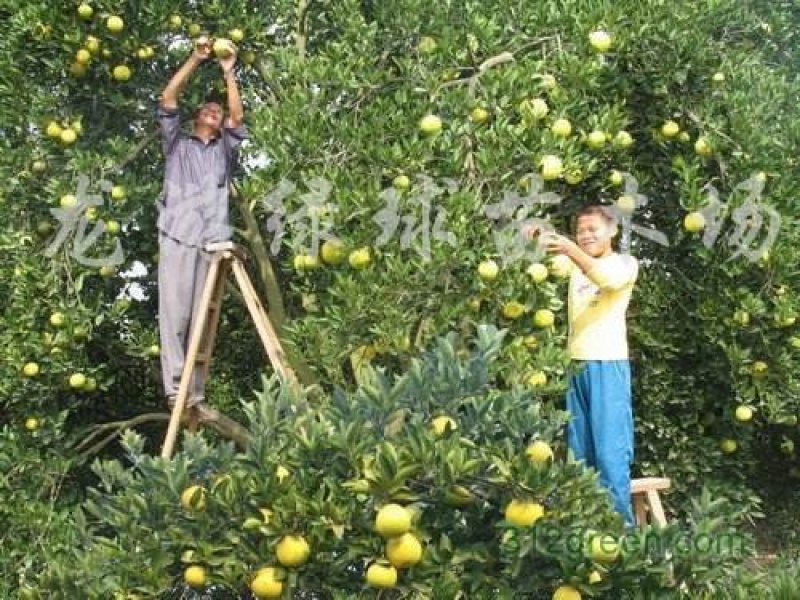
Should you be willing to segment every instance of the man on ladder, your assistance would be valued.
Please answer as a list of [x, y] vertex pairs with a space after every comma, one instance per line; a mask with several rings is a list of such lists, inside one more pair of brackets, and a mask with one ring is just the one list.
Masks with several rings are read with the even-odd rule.
[[[204, 249], [208, 244], [230, 240], [232, 232], [229, 222], [229, 183], [238, 148], [247, 135], [243, 122], [244, 112], [234, 72], [236, 54], [232, 44], [230, 57], [219, 59], [227, 89], [228, 115], [226, 119], [222, 106], [213, 101], [202, 104], [194, 115], [192, 134], [181, 133], [178, 106], [178, 96], [193, 72], [211, 56], [212, 47], [210, 39], [201, 38], [196, 41], [192, 55], [174, 75], [162, 93], [157, 112], [166, 164], [163, 193], [158, 203], [159, 259], [158, 279], [159, 297], [159, 327], [162, 352], [161, 361], [164, 392], [171, 408], [175, 402], [186, 357], [192, 323], [197, 316], [198, 304], [205, 285], [210, 263], [209, 254]], [[186, 405], [200, 411], [205, 398], [204, 370], [195, 368]]]

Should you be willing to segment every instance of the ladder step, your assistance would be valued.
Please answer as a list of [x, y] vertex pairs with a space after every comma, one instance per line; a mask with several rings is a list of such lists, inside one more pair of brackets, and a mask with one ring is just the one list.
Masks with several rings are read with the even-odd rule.
[[204, 247], [205, 251], [210, 253], [229, 250], [235, 250], [236, 246], [233, 242], [229, 241], [224, 241], [222, 242], [216, 242], [208, 244]]
[[198, 353], [195, 359], [195, 362], [200, 364], [207, 363], [209, 362], [211, 357], [208, 353]]

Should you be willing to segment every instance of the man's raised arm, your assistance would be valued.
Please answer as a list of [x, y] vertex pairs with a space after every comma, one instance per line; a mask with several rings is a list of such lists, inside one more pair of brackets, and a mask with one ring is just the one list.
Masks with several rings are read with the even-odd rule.
[[178, 107], [178, 98], [183, 88], [191, 75], [202, 62], [209, 58], [211, 51], [211, 44], [207, 37], [201, 37], [196, 41], [194, 50], [192, 54], [189, 58], [173, 76], [161, 94], [160, 104], [163, 108], [174, 109]]
[[236, 51], [230, 57], [218, 60], [222, 69], [227, 90], [227, 94], [229, 114], [228, 120], [226, 127], [238, 128], [242, 126], [244, 119], [244, 112], [239, 90], [234, 71], [236, 56]]

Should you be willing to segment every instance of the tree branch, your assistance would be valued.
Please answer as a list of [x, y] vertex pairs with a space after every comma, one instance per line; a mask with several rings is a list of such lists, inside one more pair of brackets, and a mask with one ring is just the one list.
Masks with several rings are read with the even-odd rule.
[[296, 35], [296, 46], [298, 51], [298, 55], [301, 61], [304, 60], [306, 53], [308, 33], [307, 32], [307, 16], [313, 0], [298, 0], [297, 15], [298, 19]]
[[271, 320], [279, 337], [281, 336], [284, 321], [286, 316], [284, 304], [273, 266], [255, 217], [246, 199], [241, 193], [234, 182], [231, 191], [244, 222], [245, 228], [243, 235], [257, 263], [258, 276], [263, 286], [266, 295], [267, 305]]
[[[89, 435], [74, 447], [84, 459], [97, 453], [125, 431], [148, 422], [169, 421], [170, 413], [145, 413], [129, 419], [100, 424], [93, 427]], [[220, 435], [237, 443], [240, 447], [244, 448], [250, 443], [251, 437], [248, 430], [242, 425], [213, 408], [204, 404], [194, 409], [194, 415], [188, 411], [183, 414], [184, 422], [194, 418], [198, 423], [209, 426]], [[95, 442], [99, 437], [100, 441]]]
[[268, 67], [265, 61], [261, 59], [258, 59], [253, 66], [266, 84], [266, 90], [269, 96], [268, 101], [273, 106], [279, 103], [285, 95], [279, 83], [275, 80], [271, 80], [269, 77]]
[[[257, 263], [257, 271], [259, 279], [265, 292], [269, 316], [278, 337], [283, 338], [283, 325], [286, 319], [286, 314], [281, 292], [273, 266], [254, 214], [248, 201], [236, 186], [232, 183], [232, 194], [245, 223], [245, 230], [242, 234]], [[317, 382], [312, 371], [304, 359], [293, 352], [289, 349], [285, 349], [288, 361], [304, 385], [310, 385]]]
[[131, 162], [155, 139], [159, 136], [159, 130], [154, 128], [145, 138], [141, 140], [127, 156], [117, 165], [113, 168], [112, 172], [121, 173], [126, 166]]
[[474, 97], [475, 90], [481, 76], [490, 69], [506, 63], [514, 61], [514, 55], [510, 52], [506, 51], [487, 59], [479, 65], [473, 74], [468, 77], [445, 82], [440, 85], [435, 95], [442, 89], [455, 86], [461, 85], [465, 83], [469, 85], [469, 94]]
[[702, 129], [704, 128], [712, 130], [718, 137], [725, 139], [739, 150], [743, 150], [742, 146], [737, 142], [718, 128], [708, 123], [701, 120], [696, 114], [691, 111], [687, 111], [687, 115], [695, 124], [698, 128]]
[[[126, 430], [148, 422], [159, 421], [168, 421], [171, 416], [167, 413], [146, 413], [126, 420], [112, 422], [96, 425], [90, 429], [90, 434], [75, 446], [82, 458], [86, 458], [97, 453]], [[99, 442], [89, 445], [100, 436], [104, 436]]]

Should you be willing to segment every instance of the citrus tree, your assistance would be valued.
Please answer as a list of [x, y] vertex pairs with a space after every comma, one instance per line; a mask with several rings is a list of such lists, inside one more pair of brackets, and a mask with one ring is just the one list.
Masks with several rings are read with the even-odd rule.
[[[518, 598], [529, 591], [531, 598], [617, 597], [634, 588], [649, 594], [703, 591], [720, 584], [745, 549], [733, 539], [709, 553], [694, 547], [680, 549], [680, 527], [621, 536], [621, 518], [612, 510], [609, 496], [597, 487], [596, 476], [567, 457], [560, 438], [566, 415], [519, 385], [502, 392], [495, 386], [503, 335], [482, 326], [468, 356], [458, 358], [454, 336], [442, 340], [399, 378], [367, 368], [365, 382], [350, 394], [341, 389], [312, 409], [299, 389], [266, 380], [264, 392], [245, 408], [254, 440], [245, 453], [235, 453], [231, 444], [216, 448], [193, 436], [174, 460], [154, 458], [143, 451], [144, 440], [133, 432], [125, 437], [126, 461], [101, 461], [94, 466], [99, 482], [75, 520], [79, 528], [74, 550], [53, 554], [31, 594], [47, 597], [152, 598], [178, 593], [183, 597], [247, 597], [247, 589], [257, 598]], [[710, 535], [730, 534], [718, 518], [728, 507], [706, 501], [696, 512], [695, 530]]]
[[[8, 479], [18, 499], [40, 515], [71, 502], [96, 475], [76, 467], [110, 438], [89, 437], [87, 427], [109, 421], [143, 427], [146, 451], [156, 451], [166, 422], [158, 387], [155, 208], [163, 167], [153, 116], [158, 94], [200, 35], [231, 39], [240, 47], [237, 73], [244, 94], [250, 139], [243, 149], [233, 205], [238, 240], [248, 249], [252, 275], [303, 384], [351, 389], [374, 367], [403, 371], [430, 341], [456, 331], [455, 350], [465, 354], [480, 322], [506, 328], [494, 383], [501, 391], [520, 384], [557, 407], [563, 395], [567, 362], [563, 267], [516, 243], [520, 223], [538, 217], [565, 231], [577, 207], [598, 200], [616, 207], [623, 222], [623, 242], [643, 265], [630, 313], [637, 424], [636, 473], [670, 475], [677, 493], [667, 502], [676, 516], [688, 516], [702, 482], [734, 499], [735, 515], [759, 515], [755, 475], [772, 470], [798, 477], [796, 285], [793, 207], [798, 121], [794, 115], [797, 6], [791, 2], [601, 2], [480, 3], [274, 2], [139, 3], [124, 6], [101, 1], [69, 4], [41, 0], [0, 5], [7, 31], [0, 41], [2, 110], [2, 307], [0, 400], [5, 464], [53, 464], [55, 470], [16, 469]], [[241, 400], [250, 398], [265, 366], [245, 311], [232, 293], [224, 312], [209, 395], [213, 404], [242, 417]], [[38, 569], [35, 555], [46, 542], [31, 519], [12, 517], [7, 539], [19, 540], [3, 569], [17, 582]], [[223, 92], [221, 72], [212, 63], [200, 70], [180, 100], [185, 116], [208, 94]]]

